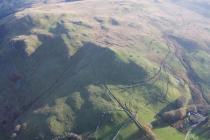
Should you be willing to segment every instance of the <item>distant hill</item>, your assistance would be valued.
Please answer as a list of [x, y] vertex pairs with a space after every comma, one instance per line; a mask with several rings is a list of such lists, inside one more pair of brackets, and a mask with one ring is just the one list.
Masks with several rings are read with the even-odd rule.
[[20, 11], [18, 10], [23, 10], [23, 9], [31, 7], [32, 4], [43, 3], [47, 4], [48, 3], [63, 2], [68, 2], [79, 1], [77, 0], [8, 0], [10, 1], [6, 0], [2, 0], [0, 3], [0, 18], [2, 18], [14, 13], [15, 12]]
[[207, 0], [188, 0], [184, 1], [178, 0], [172, 0], [173, 2], [186, 8], [193, 11], [206, 17], [210, 18], [210, 11], [209, 13], [210, 6], [210, 2]]

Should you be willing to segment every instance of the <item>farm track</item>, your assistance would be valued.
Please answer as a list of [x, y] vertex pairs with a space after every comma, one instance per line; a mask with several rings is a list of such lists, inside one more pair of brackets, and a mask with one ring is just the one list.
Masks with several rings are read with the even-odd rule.
[[[158, 79], [161, 73], [161, 72], [165, 67], [166, 62], [168, 58], [171, 54], [171, 49], [169, 44], [167, 44], [168, 50], [168, 52], [161, 62], [160, 65], [159, 69], [154, 75], [149, 78], [148, 79], [133, 83], [131, 85], [121, 86], [117, 87], [121, 89], [128, 90], [130, 88], [132, 88], [145, 85], [145, 84], [150, 82], [151, 83], [155, 83]], [[136, 119], [137, 118], [133, 116], [134, 114], [129, 108], [124, 106], [121, 102], [121, 101], [118, 100], [111, 91], [111, 89], [109, 89], [107, 85], [103, 84], [103, 87], [108, 91], [107, 93], [110, 98], [114, 101], [118, 103], [118, 105], [122, 108], [129, 118], [133, 121], [140, 131], [143, 131], [145, 136], [147, 137], [151, 137], [149, 136], [147, 136], [147, 131], [146, 133], [145, 129], [141, 123]], [[168, 92], [168, 81], [167, 83], [167, 87], [166, 92]], [[103, 44], [102, 42], [96, 41], [97, 43], [102, 44]], [[93, 70], [95, 74], [96, 74], [95, 70]], [[115, 47], [115, 44], [111, 44], [114, 45]], [[119, 46], [118, 44], [117, 46]]]
[[185, 80], [183, 79], [189, 86], [194, 103], [195, 104], [199, 104], [208, 105], [208, 101], [205, 96], [200, 84], [197, 82], [196, 81], [198, 77], [196, 73], [195, 73], [187, 60], [186, 60], [184, 52], [183, 52], [181, 47], [180, 49], [180, 46], [173, 42], [172, 42], [168, 39], [166, 40], [169, 42], [171, 42], [172, 43], [170, 43], [173, 48], [175, 51], [175, 56], [179, 62], [183, 65], [187, 72], [187, 78], [189, 79]]
[[[32, 101], [28, 104], [23, 106], [21, 110], [22, 110], [21, 115], [16, 118], [13, 120], [15, 121], [22, 115], [32, 108], [39, 100], [45, 96], [47, 96], [51, 94], [57, 87], [57, 86], [61, 84], [60, 81], [63, 81], [64, 77], [65, 79], [66, 72], [67, 74], [72, 67], [72, 65], [70, 62], [70, 64], [58, 77], [48, 88], [43, 91]], [[146, 131], [145, 133], [144, 128], [140, 122], [133, 116], [134, 114], [117, 99], [108, 87], [104, 84], [103, 86], [108, 92], [109, 97], [110, 97], [115, 101], [117, 102], [120, 107], [121, 107], [131, 120], [135, 123], [138, 128], [146, 134]], [[127, 86], [122, 87], [125, 89], [131, 88], [145, 84], [145, 82], [155, 82], [158, 78], [160, 75], [162, 68], [166, 62], [166, 60], [169, 56], [171, 52], [169, 47], [169, 50], [167, 54], [163, 60], [162, 61], [158, 71], [153, 76], [149, 78], [145, 81], [143, 81]], [[95, 74], [97, 73], [95, 72], [94, 72]]]
[[[148, 134], [147, 133], [145, 130], [144, 126], [137, 120], [136, 115], [136, 114], [131, 111], [127, 106], [123, 105], [123, 103], [114, 95], [109, 87], [104, 83], [100, 83], [101, 79], [100, 78], [101, 78], [97, 73], [93, 64], [93, 59], [91, 63], [90, 62], [92, 69], [92, 70], [95, 76], [99, 78], [99, 83], [106, 91], [107, 92], [105, 92], [110, 99], [114, 102], [116, 102], [122, 110], [123, 111], [124, 111], [126, 115], [130, 118], [130, 120], [134, 122], [134, 123], [140, 131], [141, 132], [143, 132], [143, 135], [149, 139], [153, 140], [154, 138]], [[117, 133], [116, 135], [118, 135]]]
[[[193, 104], [198, 105], [202, 104], [203, 105], [207, 105], [209, 104], [208, 101], [205, 96], [200, 84], [197, 82], [196, 81], [197, 77], [198, 77], [187, 60], [185, 59], [185, 55], [183, 51], [181, 51], [181, 47], [177, 44], [173, 42], [171, 42], [168, 38], [167, 40], [171, 45], [174, 48], [175, 52], [175, 56], [179, 62], [183, 65], [187, 72], [188, 79], [187, 80], [189, 81], [184, 80], [188, 85], [191, 91], [191, 93], [193, 100]], [[198, 127], [202, 122], [199, 123], [194, 125], [190, 127], [186, 134], [185, 139], [185, 140], [189, 140], [188, 139], [192, 131]]]
[[109, 92], [105, 92], [107, 93], [109, 97], [111, 97], [113, 101], [117, 102], [118, 104], [124, 111], [127, 115], [134, 123], [140, 131], [141, 132], [143, 132], [144, 137], [146, 137], [150, 140], [150, 139], [152, 140], [156, 139], [154, 137], [148, 134], [145, 130], [144, 126], [140, 123], [136, 117], [136, 114], [129, 109], [128, 107], [123, 105], [120, 100], [116, 98], [116, 97], [111, 91], [107, 85], [103, 85], [103, 87]]
[[[31, 109], [31, 107], [35, 104], [42, 98], [49, 95], [56, 89], [58, 85], [63, 84], [59, 81], [63, 81], [65, 77], [66, 73], [68, 73], [72, 66], [71, 62], [70, 64], [58, 77], [48, 88], [41, 92], [39, 96], [38, 96], [32, 101], [28, 104], [23, 106], [21, 115], [25, 113], [26, 112]], [[168, 46], [168, 52], [161, 62], [158, 70], [154, 75], [149, 78], [145, 80], [133, 83], [130, 85], [120, 87], [118, 88], [125, 89], [133, 88], [135, 87], [144, 85], [149, 82], [153, 83], [157, 81], [161, 73], [161, 72], [165, 67], [166, 62], [171, 53], [170, 45], [166, 45]], [[103, 87], [108, 91], [107, 93], [109, 97], [113, 100], [118, 103], [118, 104], [124, 111], [131, 120], [135, 123], [138, 128], [146, 134], [146, 133], [142, 124], [134, 117], [134, 113], [127, 107], [125, 106], [116, 98], [107, 85], [103, 84]], [[167, 85], [167, 92], [168, 90], [168, 83]], [[97, 73], [95, 72], [94, 72], [95, 74]], [[17, 120], [17, 119], [18, 118], [14, 119]]]
[[121, 130], [125, 127], [127, 127], [127, 124], [128, 126], [131, 121], [131, 119], [129, 119], [125, 121], [118, 130], [116, 134], [112, 139], [112, 140], [116, 140]]
[[136, 87], [146, 85], [144, 84], [150, 83], [152, 84], [156, 82], [158, 79], [161, 73], [161, 72], [165, 67], [167, 59], [168, 59], [172, 52], [169, 44], [167, 44], [168, 50], [168, 51], [166, 55], [162, 60], [160, 64], [160, 66], [158, 70], [154, 75], [150, 77], [145, 80], [140, 81], [132, 83], [131, 85], [123, 86], [119, 86], [119, 88], [123, 89], [127, 89]]

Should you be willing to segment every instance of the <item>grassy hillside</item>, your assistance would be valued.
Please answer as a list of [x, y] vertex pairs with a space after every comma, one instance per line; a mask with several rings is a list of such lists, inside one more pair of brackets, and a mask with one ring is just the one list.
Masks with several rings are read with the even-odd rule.
[[[52, 3], [38, 4], [20, 11], [4, 16], [0, 21], [0, 68], [0, 139], [13, 139], [22, 140], [43, 139], [47, 140], [56, 139], [66, 139], [74, 137], [85, 139], [112, 140], [126, 140], [149, 139], [144, 132], [160, 140], [184, 140], [186, 133], [178, 131], [177, 124], [170, 124], [161, 118], [162, 113], [178, 109], [175, 103], [180, 97], [185, 99], [181, 107], [185, 111], [193, 105], [208, 105], [210, 99], [209, 90], [210, 76], [209, 67], [210, 63], [209, 32], [209, 19], [192, 11], [188, 10], [169, 1], [140, 1], [136, 0], [116, 1], [111, 0], [105, 1], [88, 0], [71, 3]], [[208, 122], [192, 131], [191, 136], [196, 140], [207, 140], [209, 135]], [[135, 121], [139, 122], [143, 127], [139, 128]], [[0, 4], [9, 4], [6, 1]]]
[[24, 9], [32, 7], [32, 5], [41, 4], [55, 3], [58, 2], [71, 2], [75, 0], [1, 0], [0, 5], [0, 18], [3, 18], [15, 13], [16, 12], [20, 11]]

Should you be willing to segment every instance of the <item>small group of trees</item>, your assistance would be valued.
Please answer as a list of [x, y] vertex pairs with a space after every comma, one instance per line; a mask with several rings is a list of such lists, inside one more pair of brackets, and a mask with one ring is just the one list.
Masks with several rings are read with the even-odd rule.
[[187, 114], [187, 110], [184, 108], [180, 108], [180, 109], [169, 111], [162, 114], [162, 116], [163, 120], [171, 124], [177, 122], [179, 120], [181, 120], [185, 118]]

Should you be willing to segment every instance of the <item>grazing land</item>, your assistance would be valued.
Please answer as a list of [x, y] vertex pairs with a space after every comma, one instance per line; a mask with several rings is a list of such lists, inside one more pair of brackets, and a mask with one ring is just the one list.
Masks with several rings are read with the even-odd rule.
[[210, 17], [209, 13], [210, 3], [206, 0], [115, 0], [40, 0], [1, 0], [0, 5], [0, 139], [7, 140], [111, 140], [208, 140], [210, 136], [210, 122], [208, 118], [210, 114]]

